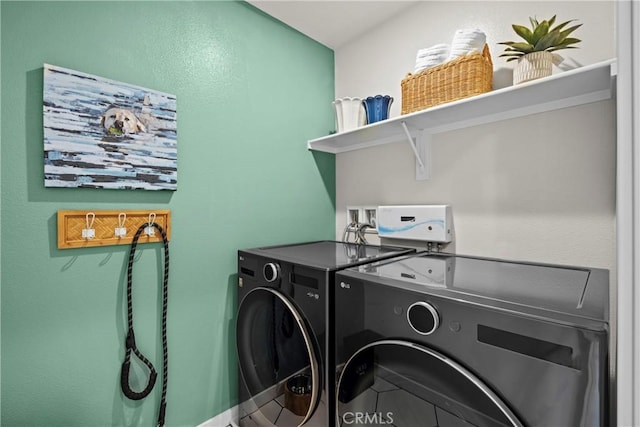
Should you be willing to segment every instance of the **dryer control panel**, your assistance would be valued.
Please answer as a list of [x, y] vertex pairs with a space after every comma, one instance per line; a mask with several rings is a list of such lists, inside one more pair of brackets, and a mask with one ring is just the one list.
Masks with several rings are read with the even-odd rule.
[[263, 265], [263, 276], [265, 280], [269, 283], [271, 283], [279, 279], [281, 273], [279, 264], [273, 262], [269, 262]]

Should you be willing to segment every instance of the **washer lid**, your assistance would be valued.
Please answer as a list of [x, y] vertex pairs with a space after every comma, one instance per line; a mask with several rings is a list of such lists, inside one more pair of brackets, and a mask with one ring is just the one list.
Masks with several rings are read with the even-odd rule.
[[342, 269], [392, 257], [415, 252], [415, 249], [387, 246], [366, 245], [334, 241], [319, 241], [277, 246], [263, 247], [244, 251], [275, 259], [304, 265], [329, 271]]
[[417, 255], [369, 266], [367, 274], [389, 279], [381, 282], [421, 292], [438, 294], [459, 299], [463, 293], [465, 299], [469, 300], [469, 296], [478, 297], [484, 304], [493, 305], [498, 302], [517, 305], [516, 310], [521, 311], [522, 306], [603, 320], [608, 319], [608, 274], [607, 270], [516, 262], [460, 256], [445, 254], [422, 253]]

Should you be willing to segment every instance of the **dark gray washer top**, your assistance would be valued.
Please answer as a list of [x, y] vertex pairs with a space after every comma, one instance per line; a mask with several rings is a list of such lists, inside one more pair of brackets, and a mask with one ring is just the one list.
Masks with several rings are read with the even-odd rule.
[[335, 241], [317, 241], [266, 247], [244, 250], [246, 252], [274, 259], [298, 264], [329, 271], [338, 270], [371, 262], [414, 252], [416, 250], [407, 248], [388, 246], [365, 245]]
[[[464, 299], [482, 305], [539, 315], [542, 311], [552, 318], [556, 315], [584, 318], [608, 323], [609, 277], [608, 270], [547, 264], [539, 264], [445, 254], [420, 253], [414, 255], [359, 268], [356, 277], [427, 294], [439, 295], [447, 298]], [[357, 269], [349, 269], [346, 274], [354, 273]]]

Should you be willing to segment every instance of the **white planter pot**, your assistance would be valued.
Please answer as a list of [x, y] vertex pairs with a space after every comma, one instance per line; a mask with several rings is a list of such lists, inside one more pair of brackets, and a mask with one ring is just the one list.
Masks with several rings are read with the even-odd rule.
[[553, 57], [552, 53], [544, 51], [532, 52], [521, 57], [517, 62], [517, 64], [514, 70], [513, 79], [514, 85], [525, 82], [549, 76], [552, 74]]
[[345, 98], [336, 99], [333, 103], [336, 115], [336, 125], [338, 133], [355, 129], [366, 124], [366, 115], [364, 107], [362, 103], [363, 99], [358, 97], [347, 97]]

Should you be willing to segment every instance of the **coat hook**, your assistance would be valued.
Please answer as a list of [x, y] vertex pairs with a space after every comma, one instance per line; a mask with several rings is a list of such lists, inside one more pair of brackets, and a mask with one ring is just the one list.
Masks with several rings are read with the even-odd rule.
[[92, 212], [88, 212], [85, 217], [86, 224], [86, 228], [82, 230], [82, 237], [88, 240], [95, 238], [95, 229], [92, 228], [95, 220], [95, 213]]
[[152, 213], [149, 214], [147, 227], [145, 229], [145, 234], [150, 237], [156, 236], [155, 235], [155, 230], [154, 225], [153, 227], [156, 218], [156, 214], [152, 212]]
[[127, 230], [125, 226], [126, 218], [126, 213], [122, 212], [118, 214], [118, 226], [115, 230], [115, 236], [119, 238], [124, 237], [126, 236]]

